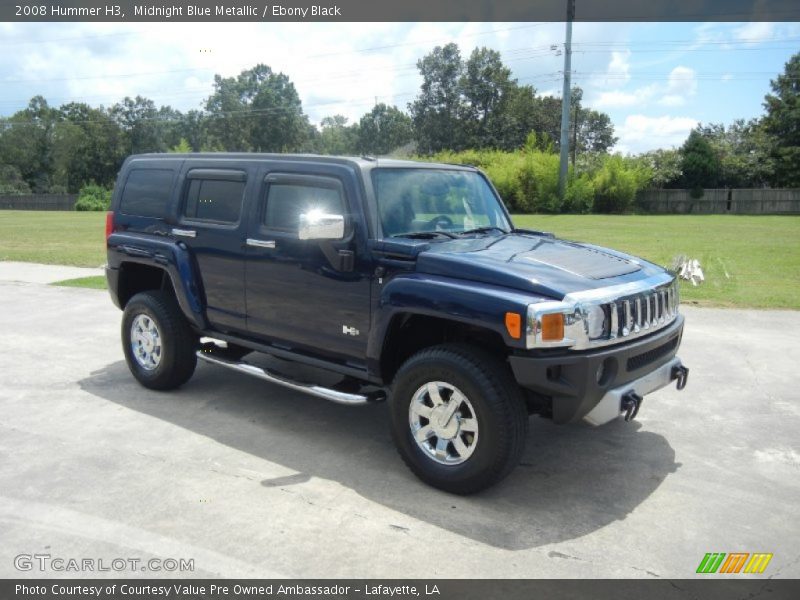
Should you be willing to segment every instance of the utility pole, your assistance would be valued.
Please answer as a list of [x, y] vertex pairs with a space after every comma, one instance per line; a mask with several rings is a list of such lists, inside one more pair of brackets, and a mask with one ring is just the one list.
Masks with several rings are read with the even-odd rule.
[[575, 11], [575, 0], [567, 0], [566, 37], [565, 41], [563, 86], [562, 99], [562, 112], [560, 140], [559, 196], [563, 199], [565, 195], [569, 156], [569, 133], [571, 88], [571, 49], [572, 27]]
[[571, 161], [573, 168], [575, 167], [577, 150], [577, 139], [579, 124], [579, 104], [580, 103], [576, 102], [574, 108], [573, 120], [572, 127], [573, 136], [572, 137], [572, 152]]

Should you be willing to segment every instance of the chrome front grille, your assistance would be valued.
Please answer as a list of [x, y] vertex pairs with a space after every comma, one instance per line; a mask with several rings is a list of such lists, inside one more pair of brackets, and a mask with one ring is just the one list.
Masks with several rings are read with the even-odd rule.
[[632, 335], [641, 335], [658, 329], [672, 321], [677, 314], [679, 302], [678, 284], [674, 281], [666, 285], [631, 295], [606, 304], [604, 310], [609, 317], [609, 325], [607, 329], [607, 339], [626, 338]]
[[[671, 324], [678, 317], [679, 297], [678, 281], [666, 271], [640, 280], [618, 285], [567, 294], [562, 301], [550, 301], [529, 305], [527, 322], [526, 347], [567, 347], [573, 350], [584, 350], [619, 343], [652, 333]], [[541, 325], [544, 315], [558, 313], [563, 315], [563, 339], [543, 340]]]

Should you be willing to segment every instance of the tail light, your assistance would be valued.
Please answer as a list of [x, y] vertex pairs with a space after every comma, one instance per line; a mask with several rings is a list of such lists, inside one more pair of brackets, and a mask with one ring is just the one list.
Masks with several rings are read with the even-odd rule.
[[114, 217], [114, 213], [110, 210], [106, 215], [105, 234], [106, 242], [110, 236], [114, 231], [114, 222], [113, 224]]

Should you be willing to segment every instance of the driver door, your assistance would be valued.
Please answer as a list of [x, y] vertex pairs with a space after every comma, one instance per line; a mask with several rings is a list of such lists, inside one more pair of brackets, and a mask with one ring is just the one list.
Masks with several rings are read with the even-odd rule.
[[[247, 232], [246, 285], [247, 330], [255, 336], [269, 339], [273, 344], [335, 360], [352, 363], [365, 361], [370, 311], [370, 274], [360, 272], [357, 262], [348, 253], [353, 252], [356, 243], [355, 226], [350, 208], [352, 200], [344, 179], [326, 173], [314, 174], [271, 171], [266, 177], [257, 212]], [[302, 214], [314, 211], [345, 216], [344, 235], [340, 240], [300, 239], [299, 230]], [[350, 262], [334, 260], [338, 256], [351, 257]]]

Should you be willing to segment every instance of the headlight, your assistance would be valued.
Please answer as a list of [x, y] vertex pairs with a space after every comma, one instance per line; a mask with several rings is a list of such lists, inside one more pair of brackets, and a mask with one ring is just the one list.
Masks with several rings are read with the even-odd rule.
[[598, 305], [591, 305], [586, 311], [587, 334], [590, 340], [601, 339], [607, 335], [606, 321], [607, 323], [606, 312], [602, 306]]
[[608, 320], [606, 312], [601, 305], [591, 305], [587, 306], [565, 302], [543, 302], [537, 304], [529, 305], [528, 312], [527, 335], [527, 347], [567, 347], [574, 346], [578, 340], [594, 340], [604, 338], [608, 333]]

